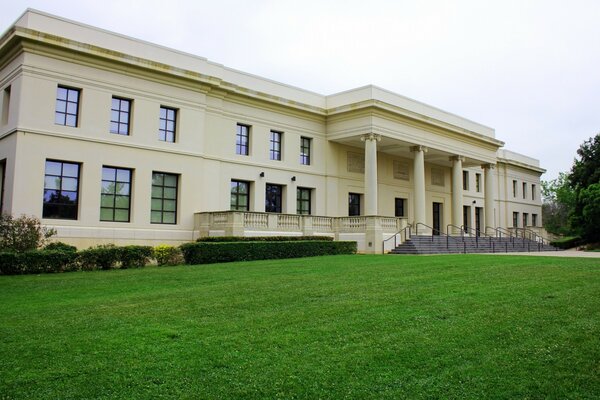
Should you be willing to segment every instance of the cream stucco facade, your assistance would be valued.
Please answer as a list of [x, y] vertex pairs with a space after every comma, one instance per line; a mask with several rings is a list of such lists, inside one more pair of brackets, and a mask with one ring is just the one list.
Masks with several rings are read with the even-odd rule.
[[540, 175], [544, 172], [537, 160], [502, 149], [504, 143], [496, 138], [493, 129], [372, 85], [325, 96], [234, 70], [201, 58], [29, 9], [0, 39], [0, 164], [2, 180], [2, 212], [35, 215], [58, 230], [58, 239], [81, 246], [103, 243], [181, 243], [205, 235], [242, 234], [325, 234], [358, 241], [360, 251], [381, 252], [383, 238], [410, 224], [422, 224], [445, 231], [452, 225], [484, 229], [512, 228], [515, 216], [519, 227], [541, 229]]

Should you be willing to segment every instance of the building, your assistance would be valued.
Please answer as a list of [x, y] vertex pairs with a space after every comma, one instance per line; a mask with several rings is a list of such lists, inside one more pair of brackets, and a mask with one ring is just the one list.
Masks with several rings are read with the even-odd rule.
[[383, 239], [411, 224], [413, 229], [455, 232], [464, 225], [470, 234], [498, 229], [541, 229], [540, 175], [544, 172], [537, 160], [505, 150], [494, 129], [371, 85], [325, 96], [231, 69], [205, 59], [29, 9], [0, 38], [0, 164], [2, 180], [1, 208], [4, 213], [35, 215], [58, 230], [58, 239], [82, 247], [100, 243], [177, 244], [205, 235], [324, 234], [358, 242], [359, 251], [381, 253]]

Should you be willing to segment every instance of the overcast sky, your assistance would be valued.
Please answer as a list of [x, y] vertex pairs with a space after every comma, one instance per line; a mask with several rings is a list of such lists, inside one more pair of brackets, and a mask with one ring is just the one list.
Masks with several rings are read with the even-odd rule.
[[505, 142], [505, 148], [537, 158], [548, 172], [541, 177], [545, 180], [554, 179], [560, 171], [569, 171], [579, 145], [600, 131], [600, 0], [517, 0], [458, 0], [454, 1], [412, 0], [328, 0], [212, 0], [129, 1], [125, 0], [79, 1], [63, 0], [11, 0], [3, 3], [0, 15], [0, 30], [4, 31], [29, 7], [201, 56], [230, 67], [323, 94], [330, 94], [369, 84], [373, 84], [494, 128], [497, 138]]

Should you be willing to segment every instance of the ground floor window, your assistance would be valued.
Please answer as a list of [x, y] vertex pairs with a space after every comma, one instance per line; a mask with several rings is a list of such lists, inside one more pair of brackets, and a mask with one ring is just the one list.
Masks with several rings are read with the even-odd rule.
[[398, 217], [406, 217], [406, 199], [402, 198], [395, 198], [395, 216]]
[[523, 227], [525, 227], [529, 225], [528, 216], [529, 216], [528, 213], [523, 213]]
[[130, 169], [117, 168], [113, 167], [102, 167], [102, 174], [101, 202], [100, 217], [100, 221], [130, 222], [130, 211], [131, 181], [132, 173]]
[[518, 227], [519, 213], [517, 212], [513, 212], [513, 227], [516, 228]]
[[178, 183], [178, 175], [174, 174], [159, 172], [153, 172], [152, 177], [151, 213], [151, 223], [162, 224], [176, 224]]
[[303, 188], [299, 187], [297, 190], [297, 214], [310, 215], [311, 213], [311, 188]]
[[537, 214], [532, 214], [532, 226], [536, 227], [537, 225]]
[[471, 218], [470, 213], [471, 215], [471, 210], [470, 206], [463, 206], [463, 229], [468, 232], [468, 231], [470, 227], [470, 222]]
[[236, 211], [249, 211], [250, 183], [245, 181], [232, 180], [230, 184], [230, 209]]
[[80, 172], [80, 164], [76, 163], [52, 160], [47, 160], [45, 167], [44, 192], [42, 218], [67, 219], [76, 220], [78, 216], [78, 195]]
[[1, 160], [0, 163], [0, 213], [4, 212], [3, 211], [4, 197], [4, 188], [6, 164], [6, 160]]
[[268, 184], [266, 185], [265, 206], [265, 212], [269, 212], [282, 213], [282, 192], [283, 190], [281, 185]]
[[351, 216], [358, 216], [360, 215], [361, 207], [361, 195], [357, 193], [349, 193], [349, 202], [348, 215]]

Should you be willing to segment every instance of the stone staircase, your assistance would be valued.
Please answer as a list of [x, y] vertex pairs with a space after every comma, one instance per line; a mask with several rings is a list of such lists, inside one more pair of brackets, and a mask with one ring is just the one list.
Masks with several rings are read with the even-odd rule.
[[426, 236], [413, 236], [407, 239], [406, 241], [389, 252], [389, 254], [440, 254], [463, 253], [493, 253], [518, 252], [559, 251], [555, 247], [528, 239], [520, 238], [475, 237], [471, 236], [460, 237], [460, 236], [428, 235]]

